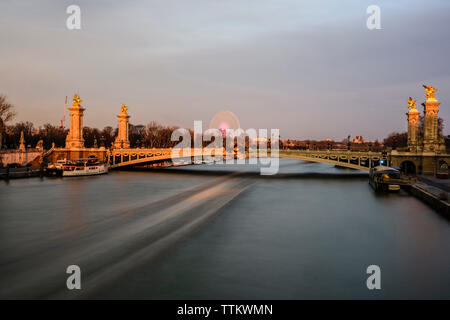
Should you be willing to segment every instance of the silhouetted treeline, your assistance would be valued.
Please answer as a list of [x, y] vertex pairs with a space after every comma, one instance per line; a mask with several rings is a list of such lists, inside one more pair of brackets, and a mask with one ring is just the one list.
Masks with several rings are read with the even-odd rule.
[[389, 134], [387, 138], [384, 139], [384, 145], [387, 147], [394, 149], [407, 147], [407, 142], [408, 136], [407, 132], [401, 132], [403, 133], [396, 132], [392, 132], [394, 133]]
[[20, 122], [13, 125], [7, 126], [2, 138], [3, 140], [3, 148], [7, 148], [14, 149], [19, 147], [21, 132], [23, 132], [26, 146], [34, 148], [39, 140], [43, 140], [44, 148], [49, 149], [53, 142], [58, 146], [64, 146], [66, 137], [68, 130], [64, 130], [61, 128], [50, 124], [46, 124], [39, 128], [35, 128], [32, 122]]
[[[23, 132], [26, 146], [34, 148], [39, 140], [43, 140], [44, 149], [50, 149], [54, 142], [56, 147], [64, 147], [66, 138], [69, 130], [56, 126], [50, 124], [46, 124], [41, 127], [37, 128], [30, 122], [20, 122], [13, 125], [7, 126], [2, 138], [3, 142], [3, 148], [15, 149], [19, 147], [21, 132]], [[130, 125], [129, 132], [130, 147], [163, 148], [176, 146], [178, 141], [171, 142], [171, 136], [173, 131], [179, 127], [172, 126], [164, 126], [154, 122], [150, 122], [147, 126], [141, 125]], [[103, 146], [107, 148], [111, 147], [117, 135], [118, 129], [108, 126], [101, 130], [97, 128], [83, 127], [83, 138], [85, 141], [85, 147], [99, 147]]]

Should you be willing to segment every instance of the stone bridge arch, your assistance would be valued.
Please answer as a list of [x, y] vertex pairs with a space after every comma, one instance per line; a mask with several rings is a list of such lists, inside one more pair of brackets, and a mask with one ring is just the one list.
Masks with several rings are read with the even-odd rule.
[[418, 172], [419, 167], [414, 161], [410, 160], [404, 160], [400, 165], [400, 171], [408, 175], [416, 175]]
[[449, 174], [449, 165], [446, 159], [439, 159], [437, 163], [437, 171], [436, 173], [438, 177], [443, 178], [448, 178]]

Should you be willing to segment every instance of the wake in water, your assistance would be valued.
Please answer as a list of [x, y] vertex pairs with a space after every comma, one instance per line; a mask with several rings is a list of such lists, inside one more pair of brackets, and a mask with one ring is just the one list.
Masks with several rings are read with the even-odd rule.
[[[121, 212], [107, 219], [97, 220], [86, 225], [52, 247], [40, 252], [35, 252], [16, 260], [1, 262], [0, 269], [2, 287], [0, 293], [0, 298], [87, 298], [98, 289], [145, 261], [154, 257], [173, 245], [192, 232], [220, 211], [220, 209], [248, 188], [255, 181], [233, 175], [229, 175], [165, 198], [134, 209]], [[65, 285], [67, 277], [65, 271], [68, 265], [79, 265], [82, 271], [83, 283], [82, 290], [68, 291]]]

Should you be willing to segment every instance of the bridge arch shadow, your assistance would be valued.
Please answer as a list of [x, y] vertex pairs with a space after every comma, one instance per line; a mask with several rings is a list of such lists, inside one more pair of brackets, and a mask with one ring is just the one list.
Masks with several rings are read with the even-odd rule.
[[407, 160], [408, 161], [403, 161], [400, 166], [400, 171], [405, 174], [409, 175], [413, 175], [417, 174], [417, 169], [415, 163]]
[[440, 178], [445, 178], [445, 179], [449, 177], [449, 166], [447, 161], [440, 159], [438, 163], [437, 172], [437, 176]]

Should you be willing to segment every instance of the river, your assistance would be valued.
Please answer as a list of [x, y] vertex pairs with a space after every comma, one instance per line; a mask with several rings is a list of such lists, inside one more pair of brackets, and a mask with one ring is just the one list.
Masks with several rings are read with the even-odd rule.
[[[403, 192], [395, 194], [376, 195], [367, 183], [367, 177], [359, 172], [323, 164], [280, 159], [280, 175], [273, 177], [259, 177], [257, 166], [203, 165], [180, 167], [168, 170], [111, 172], [107, 175], [81, 178], [37, 178], [0, 181], [0, 298], [72, 298], [207, 299], [371, 299], [450, 298], [450, 223], [420, 201]], [[66, 267], [78, 264], [82, 273], [82, 290], [66, 290]], [[381, 290], [368, 290], [366, 284], [368, 265], [378, 265], [381, 270]]]

